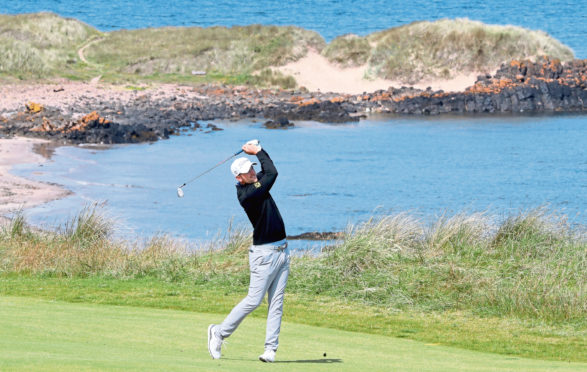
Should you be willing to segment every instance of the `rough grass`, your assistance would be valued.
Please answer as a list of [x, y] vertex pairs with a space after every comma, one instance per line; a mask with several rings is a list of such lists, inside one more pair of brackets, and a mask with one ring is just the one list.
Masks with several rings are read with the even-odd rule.
[[[148, 81], [189, 83], [216, 82], [262, 86], [295, 87], [295, 79], [272, 71], [267, 67], [278, 66], [303, 57], [310, 48], [320, 50], [325, 46], [324, 39], [318, 33], [291, 26], [286, 27], [254, 25], [246, 26], [201, 28], [197, 27], [172, 27], [125, 30], [103, 33], [76, 20], [63, 18], [51, 13], [15, 15], [0, 15], [0, 76], [5, 80], [15, 77], [22, 80], [57, 77], [64, 77], [75, 80], [87, 80], [100, 74], [103, 80], [119, 83]], [[84, 55], [88, 63], [83, 62], [78, 55], [78, 50], [86, 45]], [[192, 71], [205, 71], [207, 76], [194, 75]]]
[[466, 19], [445, 19], [433, 22], [417, 22], [371, 34], [364, 37], [352, 36], [343, 36], [333, 40], [322, 52], [330, 61], [347, 66], [368, 65], [368, 76], [373, 77], [380, 77], [412, 84], [424, 79], [443, 78], [450, 78], [459, 73], [477, 72], [481, 71], [493, 73], [502, 63], [517, 59], [534, 59], [539, 56], [545, 55], [567, 61], [574, 58], [572, 50], [542, 31], [534, 31], [514, 26], [489, 25]]
[[[517, 59], [529, 59], [545, 55], [565, 61], [573, 59], [573, 51], [542, 31], [533, 31], [513, 26], [488, 25], [466, 19], [446, 19], [433, 22], [419, 22], [378, 32], [362, 37], [351, 35], [340, 36], [327, 45], [322, 37], [315, 32], [295, 27], [253, 25], [247, 26], [201, 28], [197, 27], [172, 27], [125, 30], [103, 33], [76, 20], [63, 18], [51, 13], [12, 15], [0, 15], [0, 76], [1, 80], [64, 77], [75, 80], [87, 80], [99, 75], [106, 81], [119, 84], [149, 82], [180, 83], [201, 83], [216, 82], [267, 87], [276, 86], [288, 89], [296, 87], [295, 78], [274, 72], [270, 69], [302, 58], [311, 49], [322, 53], [332, 62], [346, 67], [367, 65], [366, 78], [380, 77], [412, 84], [424, 79], [450, 78], [458, 73], [495, 71], [501, 63]], [[77, 50], [87, 45], [84, 51], [87, 64], [80, 60]], [[191, 73], [205, 71], [205, 76]]]
[[0, 15], [0, 73], [8, 73], [22, 76], [23, 78], [36, 77], [52, 74], [77, 62], [77, 49], [86, 39], [99, 34], [97, 30], [77, 20], [60, 17], [52, 13], [37, 13], [35, 14], [9, 15]]
[[[404, 337], [473, 349], [540, 358], [585, 361], [587, 305], [586, 285], [587, 253], [587, 236], [583, 227], [569, 225], [563, 217], [538, 209], [499, 219], [482, 214], [462, 214], [442, 217], [427, 226], [408, 214], [385, 216], [348, 228], [342, 242], [317, 255], [293, 256], [288, 291], [290, 317], [302, 323]], [[229, 228], [226, 234], [205, 246], [192, 246], [160, 235], [140, 242], [117, 241], [111, 237], [115, 224], [93, 207], [84, 210], [57, 232], [41, 232], [30, 228], [21, 213], [0, 231], [0, 278], [4, 294], [90, 302], [173, 308], [222, 313], [230, 310], [246, 290], [249, 278], [247, 254], [251, 239], [251, 232]]]
[[333, 40], [323, 49], [322, 54], [328, 58], [328, 60], [343, 67], [361, 66], [368, 62], [371, 52], [371, 45], [366, 37], [362, 37], [352, 34], [348, 34], [336, 38]]
[[197, 27], [169, 27], [153, 29], [115, 31], [110, 33], [106, 39], [94, 45], [87, 53], [87, 58], [95, 63], [107, 66], [114, 71], [148, 76], [156, 73], [163, 74], [189, 74], [193, 71], [199, 71], [236, 74], [250, 73], [272, 66], [278, 66], [305, 56], [309, 47], [322, 49], [325, 42], [317, 33], [294, 27], [284, 27], [253, 25], [247, 26], [201, 28]]
[[417, 309], [422, 311], [471, 310], [480, 315], [511, 316], [555, 322], [584, 322], [587, 314], [586, 276], [587, 264], [587, 242], [584, 234], [569, 226], [564, 218], [547, 214], [542, 208], [510, 217], [496, 226], [484, 215], [459, 215], [449, 218], [443, 218], [430, 227], [423, 226], [405, 214], [368, 222], [352, 231], [342, 244], [321, 257], [304, 259], [297, 266], [305, 280], [295, 284], [300, 291], [345, 297], [402, 310]]
[[[469, 310], [481, 315], [510, 316], [556, 323], [577, 322], [584, 326], [587, 312], [586, 276], [587, 266], [587, 241], [584, 231], [568, 225], [564, 217], [549, 214], [542, 208], [509, 217], [499, 224], [483, 214], [459, 215], [441, 218], [428, 227], [407, 214], [388, 216], [349, 228], [341, 244], [330, 248], [318, 256], [295, 257], [289, 289], [297, 293], [331, 296], [388, 308], [394, 311], [430, 311], [435, 312]], [[188, 281], [206, 285], [233, 286], [240, 287], [248, 281], [247, 248], [251, 243], [250, 233], [234, 229], [206, 247], [195, 247], [159, 235], [143, 243], [118, 242], [111, 238], [112, 224], [93, 208], [86, 208], [60, 232], [35, 232], [27, 227], [21, 215], [0, 233], [0, 270], [5, 273], [23, 273], [54, 277], [77, 277], [100, 276], [123, 279], [149, 277], [172, 281]]]

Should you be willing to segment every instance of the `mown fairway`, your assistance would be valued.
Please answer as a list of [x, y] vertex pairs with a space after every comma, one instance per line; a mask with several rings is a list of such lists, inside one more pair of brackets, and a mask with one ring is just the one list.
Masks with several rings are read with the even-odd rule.
[[463, 350], [395, 338], [334, 330], [284, 322], [277, 364], [269, 365], [259, 362], [256, 357], [261, 353], [264, 336], [264, 320], [248, 317], [223, 350], [223, 359], [214, 362], [208, 354], [206, 343], [206, 329], [209, 323], [221, 321], [223, 315], [206, 314], [182, 311], [86, 304], [75, 304], [17, 297], [1, 297], [0, 303], [0, 371], [43, 370], [75, 371], [92, 370], [134, 370], [253, 371], [263, 370], [282, 371], [388, 371], [392, 370], [411, 371], [453, 371], [457, 370], [480, 371], [548, 371], [587, 371], [587, 364], [532, 360]]

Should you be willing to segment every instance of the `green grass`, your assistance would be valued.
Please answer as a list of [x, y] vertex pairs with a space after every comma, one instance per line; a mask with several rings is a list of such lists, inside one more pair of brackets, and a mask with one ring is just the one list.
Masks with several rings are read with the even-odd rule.
[[586, 278], [584, 274], [587, 269], [587, 243], [583, 232], [568, 225], [564, 217], [549, 214], [539, 209], [514, 216], [497, 225], [489, 218], [482, 215], [459, 215], [441, 219], [431, 226], [425, 226], [408, 215], [402, 214], [371, 221], [350, 231], [342, 244], [318, 259], [301, 260], [296, 267], [305, 280], [291, 284], [299, 291], [355, 299], [366, 303], [385, 306], [400, 310], [415, 309], [423, 311], [470, 310], [482, 315], [509, 316], [553, 322], [579, 322], [584, 328], [587, 311]]
[[154, 73], [165, 74], [191, 74], [192, 70], [223, 73], [251, 73], [270, 66], [278, 66], [303, 57], [309, 47], [321, 49], [325, 43], [317, 33], [290, 26], [285, 27], [253, 25], [241, 27], [216, 27], [206, 28], [192, 27], [188, 28], [170, 27], [151, 29], [114, 31], [108, 34], [107, 38], [91, 47], [86, 54], [88, 59], [97, 64], [105, 66], [112, 71], [148, 76]]
[[514, 26], [489, 25], [466, 19], [444, 19], [434, 22], [415, 22], [404, 26], [393, 28], [361, 37], [354, 35], [346, 35], [335, 39], [323, 50], [323, 54], [333, 62], [349, 66], [368, 64], [368, 77], [380, 77], [399, 81], [410, 84], [424, 79], [453, 77], [455, 74], [484, 71], [492, 73], [503, 63], [513, 60], [530, 59], [545, 55], [565, 61], [574, 59], [572, 50], [544, 32], [530, 30]]
[[587, 369], [587, 364], [539, 361], [464, 350], [394, 338], [301, 325], [285, 321], [282, 327], [277, 363], [270, 365], [261, 364], [256, 358], [261, 352], [264, 335], [264, 319], [248, 318], [228, 341], [223, 350], [223, 359], [214, 361], [208, 355], [206, 343], [206, 329], [208, 324], [222, 320], [220, 315], [181, 311], [105, 305], [77, 304], [4, 296], [0, 300], [0, 369], [7, 371], [27, 370], [36, 371], [122, 370], [127, 371], [164, 370], [168, 371], [183, 370], [218, 371], [226, 370], [255, 371], [266, 369], [285, 371], [355, 371], [365, 368], [375, 371], [403, 370], [408, 371], [445, 371], [464, 370], [487, 371], [545, 371], [549, 370], [574, 371]]
[[0, 15], [0, 73], [15, 75], [23, 79], [37, 78], [51, 76], [68, 71], [74, 71], [79, 63], [77, 56], [77, 50], [86, 40], [101, 35], [99, 31], [75, 19], [63, 18], [51, 13], [37, 13], [35, 14], [7, 15]]
[[[291, 26], [284, 27], [256, 25], [228, 27], [172, 27], [125, 30], [103, 33], [77, 20], [63, 18], [51, 13], [0, 15], [0, 78], [11, 83], [11, 77], [21, 80], [46, 79], [64, 77], [74, 80], [88, 80], [101, 74], [103, 81], [122, 84], [151, 82], [196, 84], [209, 82], [263, 86], [295, 87], [294, 79], [266, 69], [272, 66], [279, 66], [303, 57], [309, 48], [321, 50], [325, 44], [323, 38], [315, 32]], [[192, 71], [206, 71], [206, 76], [192, 75]], [[78, 55], [78, 50], [83, 49], [87, 64]]]
[[371, 52], [371, 46], [368, 39], [366, 37], [362, 37], [352, 34], [348, 34], [336, 38], [323, 49], [322, 54], [328, 58], [328, 60], [341, 66], [346, 67], [360, 66], [367, 63]]
[[[77, 20], [63, 18], [51, 13], [37, 13], [18, 15], [0, 15], [0, 79], [7, 82], [26, 81], [59, 77], [86, 81], [101, 75], [103, 81], [118, 84], [169, 83], [195, 84], [210, 83], [242, 84], [264, 87], [294, 88], [297, 84], [292, 76], [283, 76], [272, 68], [303, 58], [310, 49], [323, 53], [330, 61], [345, 67], [367, 65], [367, 78], [381, 77], [400, 81], [408, 84], [431, 78], [449, 78], [460, 72], [495, 71], [501, 63], [545, 55], [565, 61], [573, 59], [573, 51], [542, 31], [533, 31], [513, 26], [488, 25], [465, 19], [446, 19], [433, 22], [419, 22], [378, 32], [362, 37], [351, 35], [340, 36], [327, 45], [323, 38], [315, 32], [296, 27], [254, 25], [229, 27], [171, 27], [124, 30], [103, 33]], [[78, 50], [86, 46], [84, 53], [87, 63], [78, 58]], [[206, 71], [206, 76], [193, 75], [191, 71]]]
[[[435, 224], [425, 225], [406, 214], [382, 217], [348, 229], [341, 244], [317, 256], [294, 257], [288, 286], [287, 318], [297, 323], [406, 338], [475, 350], [550, 360], [587, 361], [585, 277], [587, 245], [583, 228], [569, 225], [563, 217], [538, 209], [512, 216], [499, 223], [483, 214], [461, 215], [440, 218]], [[27, 296], [67, 301], [180, 309], [201, 312], [226, 313], [245, 295], [248, 284], [247, 252], [252, 239], [248, 231], [230, 230], [207, 246], [194, 247], [162, 236], [154, 237], [144, 243], [120, 242], [111, 238], [115, 222], [109, 221], [93, 208], [88, 208], [57, 232], [39, 232], [29, 228], [21, 214], [0, 232], [0, 295]]]
[[[286, 296], [284, 320], [306, 325], [408, 339], [465, 349], [545, 360], [587, 361], [585, 329], [578, 329], [573, 325], [550, 325], [543, 322], [522, 320], [509, 317], [482, 317], [467, 311], [447, 311], [440, 313], [408, 311], [398, 312], [379, 306], [370, 306], [358, 302], [325, 296], [296, 294], [289, 291]], [[218, 287], [186, 282], [170, 282], [152, 278], [133, 279], [125, 280], [99, 277], [70, 279], [15, 275], [1, 275], [0, 296], [23, 296], [76, 303], [87, 303], [170, 309], [226, 315], [246, 294], [246, 285], [239, 287]], [[266, 312], [266, 302], [250, 317], [264, 319]]]

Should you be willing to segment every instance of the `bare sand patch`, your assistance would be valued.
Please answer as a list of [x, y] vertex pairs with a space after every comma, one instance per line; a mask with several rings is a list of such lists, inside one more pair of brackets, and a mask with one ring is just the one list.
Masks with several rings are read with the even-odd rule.
[[[369, 93], [378, 90], [385, 90], [391, 87], [399, 88], [408, 85], [397, 81], [378, 78], [373, 80], [365, 79], [367, 66], [344, 68], [331, 63], [323, 56], [314, 51], [309, 51], [306, 57], [276, 69], [284, 74], [294, 76], [299, 86], [305, 86], [309, 91], [331, 92], [353, 94]], [[462, 91], [475, 83], [478, 72], [468, 74], [461, 74], [451, 79], [443, 79], [423, 81], [412, 86], [419, 89], [430, 87], [434, 90], [455, 91]]]

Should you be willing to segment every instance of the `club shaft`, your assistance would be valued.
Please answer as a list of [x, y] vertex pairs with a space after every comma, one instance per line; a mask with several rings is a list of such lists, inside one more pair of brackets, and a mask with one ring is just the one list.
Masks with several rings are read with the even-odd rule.
[[205, 171], [191, 179], [179, 186], [179, 188], [183, 188], [183, 187], [199, 178], [204, 175], [208, 173], [219, 166], [225, 163], [229, 160], [238, 155], [242, 153], [245, 150], [240, 150], [234, 154], [218, 163], [209, 169]]

